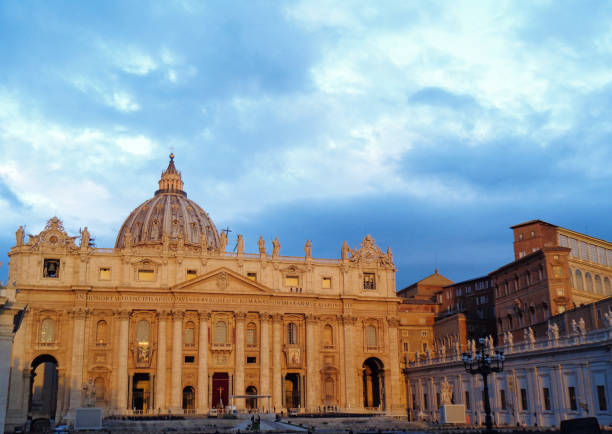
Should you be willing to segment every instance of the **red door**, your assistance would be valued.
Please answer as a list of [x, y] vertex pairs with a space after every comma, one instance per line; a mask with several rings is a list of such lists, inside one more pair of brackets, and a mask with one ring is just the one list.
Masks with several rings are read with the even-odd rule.
[[229, 375], [226, 373], [214, 373], [212, 380], [212, 401], [211, 405], [215, 408], [220, 408], [224, 407], [229, 404], [228, 400], [229, 396]]

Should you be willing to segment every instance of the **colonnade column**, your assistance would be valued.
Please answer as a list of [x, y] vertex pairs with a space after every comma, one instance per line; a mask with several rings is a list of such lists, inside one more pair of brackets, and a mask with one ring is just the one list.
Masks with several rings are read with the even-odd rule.
[[[261, 320], [260, 325], [260, 378], [260, 389], [259, 394], [264, 395], [270, 395], [270, 359], [269, 336], [269, 326], [270, 314], [261, 314], [260, 317]], [[270, 401], [266, 402], [266, 404]]]
[[162, 311], [158, 313], [158, 337], [157, 360], [156, 380], [155, 389], [155, 407], [159, 410], [165, 411], [167, 407], [166, 402], [166, 377], [167, 335], [167, 325], [168, 311]]
[[306, 397], [306, 405], [307, 411], [314, 412], [317, 406], [319, 400], [317, 391], [320, 381], [317, 366], [317, 344], [316, 333], [317, 317], [311, 313], [306, 316], [306, 359], [307, 365], [306, 380], [307, 384]]
[[179, 413], [182, 411], [181, 398], [182, 372], [182, 339], [183, 325], [184, 311], [173, 311], [173, 337], [172, 346], [171, 387], [171, 409], [173, 413]]
[[[244, 334], [246, 313], [242, 312], [238, 312], [235, 314], [236, 322], [236, 331], [235, 354], [235, 366], [234, 389], [234, 395], [245, 395], [244, 378], [245, 352], [245, 338]], [[245, 407], [245, 403], [244, 399], [239, 399], [233, 403], [238, 409], [242, 409]]]
[[345, 390], [346, 405], [348, 409], [357, 407], [355, 403], [355, 382], [354, 373], [353, 350], [353, 325], [355, 321], [355, 318], [349, 315], [343, 315], [344, 345]]
[[117, 356], [117, 401], [117, 412], [120, 414], [125, 414], [127, 409], [128, 389], [128, 350], [129, 338], [128, 334], [129, 328], [129, 323], [130, 311], [123, 310], [118, 313], [119, 321], [119, 336]]
[[387, 404], [392, 414], [402, 414], [401, 408], [400, 385], [401, 384], [399, 360], [398, 341], [398, 331], [399, 321], [393, 317], [386, 320], [388, 325], [389, 347], [390, 373], [391, 378], [387, 379], [387, 389], [388, 391], [390, 386], [390, 393], [386, 393], [391, 402]]
[[82, 406], [83, 362], [84, 357], [85, 325], [86, 311], [82, 309], [76, 309], [71, 312], [73, 327], [73, 336], [70, 381], [70, 393], [69, 408], [72, 415], [74, 410]]
[[273, 405], [276, 411], [278, 411], [283, 408], [282, 395], [282, 369], [281, 358], [282, 340], [281, 327], [283, 318], [281, 314], [275, 314], [272, 316], [273, 324], [273, 358], [272, 362], [273, 370], [272, 393], [273, 401]]
[[209, 405], [208, 400], [208, 328], [210, 316], [210, 312], [200, 312], [199, 317], [200, 322], [198, 350], [198, 372], [197, 413], [202, 414], [207, 413]]

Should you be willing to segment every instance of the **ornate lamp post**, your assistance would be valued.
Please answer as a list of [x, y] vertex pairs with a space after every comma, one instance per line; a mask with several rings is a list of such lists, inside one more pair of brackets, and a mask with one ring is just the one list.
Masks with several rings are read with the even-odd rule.
[[470, 353], [462, 353], [462, 359], [466, 372], [472, 375], [480, 374], [483, 377], [484, 395], [485, 424], [488, 431], [492, 431], [492, 421], [487, 378], [490, 373], [495, 372], [502, 372], [505, 358], [503, 351], [496, 351], [492, 357], [488, 352], [488, 349], [484, 347], [485, 339], [481, 338], [479, 340], [480, 347], [474, 356]]

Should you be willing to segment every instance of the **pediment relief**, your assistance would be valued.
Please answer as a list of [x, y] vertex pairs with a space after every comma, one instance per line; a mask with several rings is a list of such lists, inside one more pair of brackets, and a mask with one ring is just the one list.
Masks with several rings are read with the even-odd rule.
[[281, 272], [285, 273], [303, 273], [306, 271], [306, 267], [292, 264], [292, 265], [285, 267], [280, 268]]
[[269, 288], [257, 282], [255, 282], [225, 267], [221, 267], [206, 274], [180, 283], [171, 288], [171, 290], [181, 292], [203, 292], [214, 293], [225, 292], [233, 294], [255, 294], [259, 295], [270, 294], [274, 292]]

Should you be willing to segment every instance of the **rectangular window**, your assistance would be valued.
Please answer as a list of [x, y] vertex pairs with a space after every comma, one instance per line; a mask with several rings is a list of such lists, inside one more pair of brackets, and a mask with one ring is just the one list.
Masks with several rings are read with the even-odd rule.
[[570, 244], [571, 252], [570, 251], [571, 256], [576, 257], [580, 256], [579, 255], [578, 248], [578, 243], [576, 239], [571, 238], [570, 240]]
[[248, 328], [246, 332], [246, 344], [252, 346], [256, 344], [256, 338], [255, 333], [256, 335], [256, 329], [252, 328]]
[[256, 362], [256, 357], [254, 356], [248, 356], [247, 359], [247, 364], [255, 364]]
[[194, 328], [189, 327], [185, 329], [184, 334], [184, 344], [190, 346], [190, 345], [194, 345], [194, 339], [195, 341], [194, 334]]
[[141, 281], [154, 281], [155, 279], [155, 274], [154, 270], [140, 269], [138, 271], [138, 280]]
[[189, 280], [194, 279], [197, 275], [196, 270], [190, 269], [189, 268], [186, 272], [186, 279]]
[[190, 364], [195, 362], [195, 357], [193, 356], [185, 356], [184, 358], [184, 362]]
[[416, 394], [413, 393], [412, 396], [412, 409], [415, 410], [416, 408], [416, 403], [417, 405], [416, 398]]
[[589, 257], [590, 261], [594, 262], [598, 262], [597, 247], [594, 245], [589, 245]]
[[426, 411], [428, 408], [428, 396], [425, 392], [423, 395], [423, 406]]
[[521, 410], [526, 411], [528, 410], [527, 391], [526, 389], [522, 388], [520, 389], [521, 401]]
[[500, 392], [500, 405], [502, 410], [505, 410], [506, 408], [506, 394], [504, 389], [501, 389]]
[[110, 280], [111, 276], [111, 269], [107, 267], [101, 267], [99, 270], [99, 280]]
[[567, 236], [563, 235], [559, 235], [559, 243], [561, 247], [569, 247], [568, 238]]
[[438, 393], [440, 392], [436, 393], [436, 407], [439, 408], [440, 406], [440, 393]]
[[331, 278], [329, 277], [323, 277], [321, 281], [321, 285], [322, 289], [331, 289]]
[[576, 393], [575, 387], [569, 385], [568, 390], [568, 397], [571, 411], [572, 410], [577, 410], [577, 406]]
[[607, 250], [607, 264], [608, 266], [612, 266], [612, 250]]
[[470, 401], [470, 395], [469, 391], [465, 391], [465, 405], [467, 410], [470, 410], [471, 406]]
[[598, 247], [598, 262], [603, 265], [606, 265], [607, 261], [606, 260], [606, 256], [605, 249], [601, 247]]
[[588, 246], [585, 241], [580, 241], [580, 258], [584, 260], [588, 260]]
[[550, 392], [549, 388], [545, 387], [542, 390], [543, 392], [544, 410], [551, 410]]
[[247, 272], [247, 278], [255, 282], [257, 281], [257, 274], [254, 272]]
[[299, 277], [297, 276], [286, 276], [285, 279], [285, 286], [290, 287], [298, 287], [299, 285]]
[[605, 386], [603, 385], [597, 385], [597, 393], [599, 406], [599, 410], [602, 411], [607, 411], [607, 406], [606, 393]]
[[364, 273], [363, 275], [363, 279], [364, 289], [369, 290], [376, 290], [376, 280], [375, 273]]
[[59, 278], [60, 264], [60, 259], [45, 259], [43, 269], [43, 277], [48, 278]]

